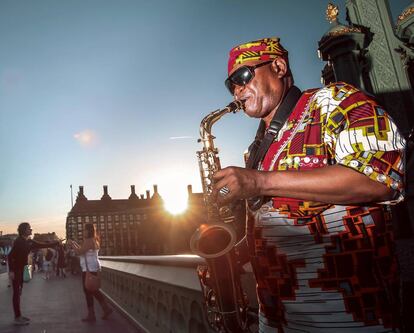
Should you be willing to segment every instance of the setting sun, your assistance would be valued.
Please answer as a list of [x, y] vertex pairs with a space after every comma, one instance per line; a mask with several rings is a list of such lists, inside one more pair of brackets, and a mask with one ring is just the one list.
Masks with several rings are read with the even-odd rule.
[[171, 163], [167, 169], [163, 166], [152, 169], [150, 175], [146, 177], [144, 184], [144, 188], [148, 188], [152, 186], [151, 184], [157, 184], [159, 193], [164, 203], [165, 210], [171, 214], [176, 215], [184, 213], [187, 209], [188, 203], [188, 185], [200, 183], [199, 178], [198, 170], [192, 167], [190, 164], [185, 166], [180, 164], [176, 165]]
[[174, 192], [173, 191], [162, 194], [162, 197], [164, 201], [164, 206], [167, 211], [175, 215], [183, 213], [187, 208], [188, 200], [188, 194], [184, 192]]

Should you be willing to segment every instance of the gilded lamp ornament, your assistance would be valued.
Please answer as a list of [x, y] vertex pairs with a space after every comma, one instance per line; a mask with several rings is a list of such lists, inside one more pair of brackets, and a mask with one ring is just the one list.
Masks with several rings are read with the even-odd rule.
[[330, 37], [342, 35], [350, 33], [361, 33], [362, 31], [360, 28], [356, 27], [352, 27], [344, 25], [341, 24], [338, 19], [339, 11], [338, 6], [334, 5], [333, 3], [329, 3], [326, 10], [326, 18], [333, 27], [324, 35], [322, 39], [325, 39]]
[[339, 11], [338, 6], [335, 5], [331, 3], [329, 3], [327, 8], [326, 11], [326, 18], [331, 24], [335, 22], [337, 23], [338, 21], [337, 16], [338, 18]]
[[403, 21], [407, 18], [414, 14], [414, 7], [411, 7], [407, 8], [399, 15], [397, 20], [397, 24], [402, 22]]

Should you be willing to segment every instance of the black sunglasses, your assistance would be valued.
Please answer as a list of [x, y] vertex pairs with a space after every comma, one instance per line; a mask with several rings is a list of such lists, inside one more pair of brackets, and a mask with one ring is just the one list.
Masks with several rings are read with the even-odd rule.
[[255, 74], [254, 73], [255, 69], [268, 64], [272, 62], [273, 61], [265, 61], [267, 62], [260, 63], [253, 66], [248, 66], [246, 65], [239, 68], [233, 73], [225, 80], [225, 85], [232, 95], [234, 94], [235, 85], [239, 86], [243, 86], [247, 84], [253, 79]]

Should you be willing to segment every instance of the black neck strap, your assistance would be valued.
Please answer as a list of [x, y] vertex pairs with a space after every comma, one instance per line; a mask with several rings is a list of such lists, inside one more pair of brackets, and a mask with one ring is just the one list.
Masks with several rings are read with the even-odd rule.
[[289, 90], [270, 123], [269, 127], [265, 134], [265, 123], [262, 119], [259, 125], [254, 142], [250, 145], [249, 150], [250, 151], [249, 158], [245, 166], [250, 169], [255, 169], [264, 157], [270, 146], [287, 120], [294, 108], [302, 93], [296, 86], [292, 86]]

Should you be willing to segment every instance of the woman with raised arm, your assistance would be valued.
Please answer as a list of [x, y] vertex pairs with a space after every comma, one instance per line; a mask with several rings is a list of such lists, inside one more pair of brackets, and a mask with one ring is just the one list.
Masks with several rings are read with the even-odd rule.
[[81, 246], [76, 241], [68, 241], [69, 245], [72, 246], [76, 253], [80, 258], [80, 263], [82, 271], [82, 282], [88, 310], [88, 315], [81, 321], [90, 322], [95, 322], [96, 320], [94, 309], [94, 303], [93, 298], [97, 299], [101, 306], [103, 311], [102, 319], [107, 319], [113, 311], [108, 305], [103, 295], [99, 290], [94, 292], [90, 291], [85, 288], [85, 279], [87, 270], [94, 275], [97, 275], [101, 268], [98, 256], [100, 245], [99, 237], [96, 232], [95, 226], [91, 223], [86, 223], [84, 231], [84, 240]]

